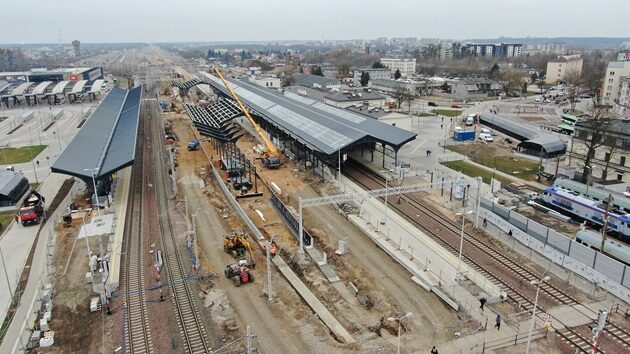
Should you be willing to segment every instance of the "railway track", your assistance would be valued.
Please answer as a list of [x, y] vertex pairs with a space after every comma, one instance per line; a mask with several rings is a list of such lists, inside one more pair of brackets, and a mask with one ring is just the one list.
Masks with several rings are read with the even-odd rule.
[[578, 350], [578, 353], [592, 353], [592, 347], [588, 340], [574, 330], [568, 327], [561, 328], [563, 329], [556, 330], [556, 335], [564, 342], [571, 347]]
[[[163, 262], [168, 275], [171, 292], [171, 296], [177, 319], [181, 338], [187, 353], [209, 353], [211, 350], [202, 317], [195, 302], [192, 290], [187, 278], [187, 272], [189, 267], [184, 265], [184, 258], [181, 254], [175, 238], [175, 234], [169, 211], [169, 185], [167, 181], [167, 176], [164, 166], [164, 156], [160, 150], [156, 151], [160, 151], [155, 158], [155, 178], [158, 203], [158, 215], [160, 215], [160, 226], [163, 251]], [[152, 119], [153, 138], [156, 145], [162, 147], [162, 128], [157, 119]], [[151, 102], [152, 110], [157, 111], [157, 102]]]
[[[416, 200], [412, 196], [402, 195], [401, 200], [413, 207], [415, 212], [419, 212], [428, 218], [427, 222], [420, 223], [416, 218], [411, 217], [395, 203], [389, 203], [391, 207], [399, 211], [409, 221], [424, 231], [431, 238], [453, 254], [458, 255], [458, 248], [447, 242], [433, 231], [437, 228], [444, 229], [452, 233], [458, 238], [461, 231], [461, 226], [457, 225], [437, 211]], [[465, 243], [467, 247], [474, 247], [499, 264], [510, 273], [514, 275], [524, 283], [540, 279], [541, 275], [537, 274], [533, 271], [520, 265], [472, 234], [465, 232]], [[464, 255], [464, 259], [469, 266], [487, 278], [495, 285], [505, 289], [508, 297], [520, 307], [530, 310], [533, 306], [533, 302], [516, 290], [514, 286], [510, 285], [499, 276], [490, 272], [478, 261]], [[363, 187], [369, 189], [380, 188], [384, 186], [384, 179], [373, 171], [349, 159], [344, 170], [344, 174]], [[578, 305], [579, 301], [551, 284], [545, 282], [540, 288], [543, 294], [559, 305]], [[604, 332], [626, 348], [630, 347], [630, 333], [614, 323], [609, 321]], [[571, 331], [557, 333], [566, 342], [581, 350], [586, 351], [590, 350], [590, 345], [586, 339], [576, 340], [581, 335], [571, 330]], [[367, 178], [368, 182], [359, 180], [362, 177]], [[595, 311], [589, 309], [593, 314], [598, 315]], [[589, 344], [584, 347], [583, 342]]]
[[[153, 353], [153, 347], [147, 309], [143, 263], [144, 259], [143, 244], [143, 222], [144, 218], [143, 203], [145, 188], [144, 178], [147, 168], [144, 162], [144, 146], [139, 144], [136, 151], [136, 158], [133, 166], [132, 175], [131, 193], [127, 209], [127, 215], [124, 238], [126, 243], [125, 276], [125, 289], [127, 294], [125, 298], [125, 353]], [[143, 119], [140, 119], [138, 139], [143, 141]]]

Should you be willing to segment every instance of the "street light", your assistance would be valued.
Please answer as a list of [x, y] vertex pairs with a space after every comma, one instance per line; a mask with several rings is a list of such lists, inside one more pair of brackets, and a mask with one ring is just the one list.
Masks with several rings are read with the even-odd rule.
[[461, 264], [463, 252], [464, 231], [465, 221], [465, 216], [474, 212], [473, 210], [469, 210], [471, 211], [456, 213], [457, 216], [462, 216], [462, 225], [460, 239], [459, 257], [458, 260], [458, 269], [457, 267], [458, 275], [461, 271]]
[[526, 348], [525, 354], [529, 354], [530, 344], [533, 330], [535, 322], [535, 316], [537, 305], [538, 298], [539, 294], [540, 285], [545, 282], [549, 280], [550, 280], [550, 276], [546, 276], [539, 280], [533, 280], [529, 283], [536, 286], [536, 292], [534, 306], [531, 319]]
[[401, 324], [403, 319], [413, 317], [413, 313], [409, 312], [399, 318], [392, 317], [388, 317], [387, 320], [391, 322], [398, 322], [398, 326], [397, 347], [397, 354], [400, 354], [401, 346], [401, 339], [400, 341], [401, 333]]
[[97, 190], [95, 179], [95, 173], [98, 173], [99, 169], [100, 168], [96, 167], [94, 168], [88, 169], [84, 169], [84, 171], [89, 171], [91, 174], [92, 179], [93, 183], [94, 192], [96, 203], [97, 211], [97, 215], [101, 216], [100, 215], [100, 207]]

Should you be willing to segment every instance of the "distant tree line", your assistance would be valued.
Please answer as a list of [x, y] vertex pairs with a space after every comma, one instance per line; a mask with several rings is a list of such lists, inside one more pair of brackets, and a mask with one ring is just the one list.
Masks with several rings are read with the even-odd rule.
[[0, 71], [7, 71], [26, 70], [28, 67], [26, 59], [21, 49], [17, 48], [13, 49], [9, 48], [5, 49], [0, 47]]

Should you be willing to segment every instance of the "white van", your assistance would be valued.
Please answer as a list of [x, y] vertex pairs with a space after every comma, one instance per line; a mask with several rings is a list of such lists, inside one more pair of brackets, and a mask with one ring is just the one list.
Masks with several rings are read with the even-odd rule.
[[490, 134], [486, 133], [480, 133], [479, 135], [479, 139], [486, 142], [492, 142], [493, 140], [492, 136]]
[[471, 114], [472, 115], [468, 115], [465, 121], [465, 125], [468, 126], [472, 126], [475, 122], [475, 115]]
[[491, 135], [492, 131], [488, 128], [481, 128], [480, 131], [480, 133]]

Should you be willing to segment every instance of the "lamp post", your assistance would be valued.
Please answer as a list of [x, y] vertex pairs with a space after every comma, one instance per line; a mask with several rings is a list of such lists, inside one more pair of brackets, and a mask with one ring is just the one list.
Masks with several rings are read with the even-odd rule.
[[475, 211], [469, 210], [471, 211], [456, 213], [457, 216], [462, 216], [462, 225], [460, 237], [460, 244], [458, 261], [458, 265], [457, 269], [458, 275], [461, 271], [461, 264], [463, 253], [464, 230], [465, 222], [465, 216], [474, 212]]
[[392, 317], [388, 317], [387, 320], [393, 322], [398, 322], [398, 326], [397, 345], [397, 354], [400, 354], [401, 348], [401, 324], [403, 319], [413, 317], [413, 313], [409, 312], [399, 318]]
[[531, 319], [526, 348], [525, 354], [529, 354], [531, 340], [532, 334], [534, 328], [535, 320], [535, 316], [537, 305], [538, 298], [539, 294], [540, 285], [550, 279], [550, 276], [546, 276], [539, 280], [533, 280], [529, 283], [536, 286], [536, 292], [534, 306]]
[[92, 179], [93, 183], [94, 192], [96, 203], [97, 211], [97, 215], [101, 216], [100, 215], [100, 207], [97, 190], [95, 179], [95, 173], [98, 173], [99, 169], [100, 168], [96, 167], [94, 168], [84, 169], [84, 171], [89, 171], [91, 174]]

